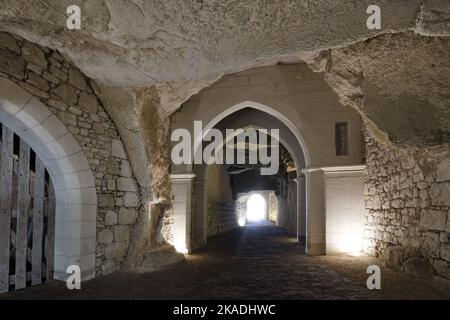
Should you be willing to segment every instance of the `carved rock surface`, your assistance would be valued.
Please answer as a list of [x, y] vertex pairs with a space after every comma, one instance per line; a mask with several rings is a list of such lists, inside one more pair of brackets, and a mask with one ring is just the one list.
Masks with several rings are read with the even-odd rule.
[[[382, 17], [382, 29], [370, 31], [366, 25], [368, 7], [374, 1], [366, 0], [341, 0], [337, 1], [317, 0], [257, 1], [159, 1], [88, 0], [81, 3], [82, 30], [69, 30], [66, 26], [68, 1], [2, 0], [0, 8], [0, 29], [47, 47], [57, 49], [71, 60], [88, 76], [103, 86], [116, 87], [156, 86], [157, 95], [165, 112], [172, 113], [188, 98], [224, 75], [258, 66], [284, 62], [297, 62], [303, 59], [311, 64], [319, 51], [332, 49], [328, 61], [321, 59], [323, 68], [327, 69], [329, 83], [340, 95], [344, 104], [353, 104], [373, 121], [397, 145], [409, 147], [438, 145], [449, 141], [449, 98], [448, 75], [450, 71], [449, 42], [445, 36], [450, 35], [450, 2], [443, 0], [427, 0], [377, 1]], [[136, 134], [129, 132], [136, 124], [131, 121], [118, 129], [129, 136], [124, 140], [136, 140]], [[105, 89], [98, 91], [103, 100], [116, 104]], [[135, 102], [132, 97], [127, 103], [134, 106]], [[117, 96], [115, 92], [108, 93]]]
[[416, 29], [426, 34], [442, 34], [447, 31], [441, 18], [447, 16], [445, 1], [404, 0], [400, 1], [381, 0], [377, 1], [382, 13], [382, 30], [369, 30], [366, 26], [367, 8], [374, 1], [366, 0], [341, 0], [337, 1], [319, 0], [257, 1], [186, 1], [166, 0], [162, 1], [87, 0], [81, 2], [82, 29], [78, 31], [69, 30], [66, 26], [66, 9], [72, 2], [56, 0], [41, 1], [37, 0], [2, 0], [0, 8], [0, 30], [8, 31], [37, 43], [57, 49], [68, 55], [85, 74], [103, 84], [128, 86], [149, 85], [164, 82], [175, 82], [212, 78], [261, 64], [272, 64], [278, 60], [295, 58], [299, 53], [325, 49], [361, 41], [380, 33]]

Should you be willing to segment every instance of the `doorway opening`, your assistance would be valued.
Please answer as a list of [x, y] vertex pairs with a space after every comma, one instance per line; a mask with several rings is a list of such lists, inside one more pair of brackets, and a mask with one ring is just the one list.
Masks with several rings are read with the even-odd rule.
[[259, 194], [254, 194], [250, 196], [251, 197], [247, 200], [247, 204], [246, 217], [248, 221], [251, 221], [256, 222], [264, 220], [266, 217], [267, 205], [265, 200], [263, 196]]

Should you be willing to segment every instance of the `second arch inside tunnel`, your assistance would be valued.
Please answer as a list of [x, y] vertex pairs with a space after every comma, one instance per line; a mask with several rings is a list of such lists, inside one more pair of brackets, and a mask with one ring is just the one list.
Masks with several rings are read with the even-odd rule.
[[[318, 88], [321, 97], [303, 93], [301, 88], [303, 80], [291, 79], [292, 74], [305, 73], [309, 75], [310, 71], [302, 64], [261, 68], [233, 75], [233, 78], [251, 78], [253, 73], [259, 75], [267, 73], [268, 82], [275, 81], [277, 86], [285, 85], [287, 90], [282, 96], [269, 94], [258, 85], [240, 86], [228, 85], [234, 81], [221, 80], [188, 100], [174, 116], [172, 130], [183, 128], [194, 134], [194, 141], [201, 141], [204, 136], [196, 137], [193, 122], [202, 121], [206, 130], [217, 129], [224, 133], [225, 140], [232, 140], [233, 148], [244, 149], [247, 153], [252, 148], [268, 147], [258, 141], [254, 147], [249, 140], [240, 146], [236, 136], [229, 137], [225, 134], [228, 129], [242, 129], [245, 136], [247, 130], [260, 130], [279, 129], [279, 169], [276, 174], [267, 176], [259, 174], [258, 170], [263, 164], [190, 164], [172, 165], [171, 173], [175, 202], [174, 227], [176, 240], [188, 252], [205, 245], [209, 236], [227, 231], [240, 225], [236, 207], [237, 194], [261, 190], [274, 191], [278, 200], [278, 211], [275, 221], [277, 225], [287, 229], [305, 249], [307, 253], [314, 255], [348, 252], [349, 243], [358, 243], [352, 250], [361, 250], [362, 240], [362, 202], [363, 168], [361, 150], [361, 119], [355, 111], [338, 103], [337, 97], [325, 83]], [[226, 85], [230, 95], [214, 96], [213, 92], [223, 89]], [[194, 145], [192, 158], [202, 151], [202, 144]], [[337, 199], [351, 199], [347, 202], [335, 201]]]

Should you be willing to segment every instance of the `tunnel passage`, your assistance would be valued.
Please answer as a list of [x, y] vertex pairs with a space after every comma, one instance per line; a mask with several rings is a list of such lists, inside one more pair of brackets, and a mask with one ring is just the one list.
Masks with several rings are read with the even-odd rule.
[[[364, 251], [378, 257], [394, 268], [449, 282], [450, 243], [449, 90], [449, 2], [441, 0], [379, 1], [383, 17], [381, 30], [367, 29], [365, 11], [370, 1], [297, 1], [281, 6], [274, 3], [264, 5], [232, 4], [169, 1], [163, 7], [147, 2], [138, 6], [102, 1], [83, 3], [83, 31], [66, 30], [63, 17], [66, 4], [60, 1], [41, 1], [30, 7], [27, 1], [8, 1], [0, 10], [0, 107], [11, 115], [11, 104], [22, 108], [27, 100], [31, 104], [4, 123], [15, 125], [19, 119], [27, 122], [24, 133], [45, 120], [47, 113], [62, 122], [48, 121], [39, 130], [48, 130], [58, 143], [47, 140], [54, 156], [48, 164], [59, 191], [57, 212], [62, 216], [55, 260], [59, 278], [64, 278], [66, 265], [80, 263], [85, 279], [119, 270], [136, 269], [150, 245], [152, 250], [168, 241], [184, 252], [207, 241], [205, 224], [192, 219], [206, 219], [207, 198], [204, 194], [205, 175], [194, 168], [170, 168], [166, 151], [171, 115], [181, 107], [173, 122], [176, 127], [183, 121], [202, 120], [212, 128], [225, 118], [244, 108], [252, 108], [269, 114], [286, 125], [303, 149], [305, 163], [289, 183], [298, 185], [301, 194], [305, 194], [304, 224], [305, 243], [309, 254], [357, 251], [361, 246], [361, 235], [364, 231]], [[174, 204], [170, 198], [170, 172], [173, 180]], [[7, 83], [7, 79], [25, 91], [20, 92]], [[37, 99], [50, 110], [34, 106]], [[149, 233], [147, 216], [152, 216]], [[170, 258], [158, 261], [165, 265]]]
[[[229, 179], [232, 189], [222, 203], [227, 217], [231, 217], [232, 204], [229, 194], [259, 190], [274, 190], [279, 198], [279, 206], [277, 224], [286, 227], [289, 232], [296, 235], [297, 241], [305, 245], [306, 252], [311, 255], [334, 254], [362, 249], [363, 195], [364, 171], [360, 115], [352, 109], [341, 105], [337, 96], [325, 82], [322, 75], [316, 75], [304, 64], [283, 64], [253, 69], [224, 77], [185, 102], [172, 118], [172, 132], [182, 128], [192, 134], [194, 143], [191, 163], [171, 165], [171, 177], [175, 192], [174, 226], [176, 237], [188, 251], [205, 245], [209, 234], [220, 231], [218, 226], [214, 227], [215, 231], [209, 230], [208, 211], [221, 212], [216, 203], [213, 208], [208, 200], [209, 180], [208, 176], [211, 165], [193, 163], [213, 139], [210, 135], [217, 128], [225, 138], [227, 129], [256, 130], [260, 132], [271, 129], [279, 129], [280, 155], [280, 167], [286, 166], [274, 175], [266, 177], [252, 173], [255, 168], [235, 163], [224, 168], [211, 170], [221, 170], [221, 187], [226, 186]], [[225, 231], [238, 226], [238, 220], [219, 221]], [[203, 130], [198, 134], [199, 121]]]
[[[241, 151], [245, 151], [245, 163], [240, 164], [236, 163], [230, 164], [194, 165], [193, 171], [200, 176], [204, 170], [205, 178], [203, 188], [207, 206], [204, 212], [195, 211], [194, 221], [205, 221], [205, 219], [199, 219], [198, 215], [206, 215], [206, 224], [207, 233], [206, 238], [235, 228], [239, 225], [239, 221], [242, 216], [238, 208], [244, 192], [248, 196], [244, 203], [246, 223], [250, 222], [247, 215], [248, 202], [252, 196], [261, 192], [267, 199], [270, 190], [274, 193], [283, 210], [278, 211], [275, 223], [289, 230], [296, 236], [298, 227], [305, 230], [305, 226], [300, 225], [297, 216], [300, 207], [304, 207], [305, 203], [299, 202], [306, 197], [302, 196], [297, 204], [297, 183], [289, 184], [289, 178], [292, 183], [296, 173], [296, 165], [304, 161], [294, 160], [285, 146], [287, 141], [295, 141], [285, 126], [275, 121], [276, 120], [266, 113], [249, 108], [242, 108], [221, 121], [215, 126], [223, 132], [230, 128], [234, 130], [242, 129], [241, 134], [225, 137], [226, 143], [225, 150], [234, 149], [236, 154]], [[276, 174], [266, 175], [262, 174], [261, 168], [269, 165], [263, 165], [258, 159], [257, 163], [251, 164], [251, 151], [255, 152], [267, 148], [268, 154], [277, 156], [278, 167]], [[268, 136], [262, 139], [260, 135], [265, 135], [264, 129], [283, 128], [280, 133], [277, 152], [271, 148], [275, 138]], [[248, 140], [252, 132], [257, 133], [258, 141], [255, 145]], [[193, 235], [199, 238], [199, 225], [197, 225], [197, 233]], [[267, 221], [268, 215], [265, 211], [263, 220]], [[288, 188], [291, 196], [288, 200]], [[296, 150], [301, 150], [298, 144]], [[289, 146], [290, 151], [295, 149]], [[266, 143], [261, 143], [263, 139]]]
[[[260, 170], [261, 164], [220, 165], [216, 164], [208, 165], [205, 169], [206, 177], [204, 186], [207, 206], [206, 212], [207, 232], [207, 238], [230, 230], [240, 226], [266, 221], [287, 229], [292, 236], [297, 236], [298, 223], [297, 218], [297, 184], [292, 180], [296, 169], [292, 158], [286, 149], [281, 143], [279, 157], [280, 166], [276, 175], [261, 175]], [[248, 143], [243, 148], [248, 156], [248, 149], [257, 147]], [[240, 148], [235, 141], [234, 146]]]

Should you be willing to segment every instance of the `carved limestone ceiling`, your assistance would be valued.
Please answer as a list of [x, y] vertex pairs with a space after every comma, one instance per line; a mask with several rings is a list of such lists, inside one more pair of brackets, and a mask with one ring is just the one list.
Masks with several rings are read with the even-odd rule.
[[[141, 86], [164, 82], [175, 82], [195, 80], [214, 79], [224, 74], [263, 64], [271, 64], [281, 60], [298, 59], [301, 53], [341, 46], [364, 40], [379, 33], [408, 30], [412, 29], [425, 34], [441, 34], [447, 31], [444, 18], [450, 13], [444, 9], [447, 0], [376, 0], [382, 11], [382, 30], [369, 30], [366, 26], [367, 8], [374, 0], [184, 0], [83, 0], [0, 0], [0, 30], [7, 31], [39, 44], [58, 49], [69, 57], [83, 72], [103, 85], [114, 86]], [[81, 7], [82, 30], [68, 30], [66, 8], [76, 3]]]
[[[343, 103], [353, 105], [385, 132], [393, 142], [401, 146], [428, 146], [449, 142], [449, 101], [450, 1], [444, 0], [184, 0], [0, 0], [0, 29], [44, 46], [57, 49], [76, 64], [84, 73], [104, 87], [156, 86], [162, 106], [167, 113], [172, 113], [189, 97], [225, 74], [241, 71], [252, 67], [285, 62], [305, 61], [314, 69], [326, 72], [326, 80], [339, 95]], [[66, 27], [67, 7], [77, 3], [81, 9], [82, 30], [70, 30]], [[376, 3], [381, 9], [382, 30], [369, 30], [366, 25], [367, 7]], [[121, 91], [100, 90], [104, 102], [111, 95], [109, 111], [119, 107], [112, 97]]]
[[379, 129], [388, 134], [389, 139], [396, 144], [406, 147], [432, 146], [450, 142], [450, 37], [426, 37], [414, 35], [411, 31], [399, 34], [384, 34], [372, 39], [343, 48], [330, 50], [321, 54], [322, 59], [319, 64], [325, 67], [321, 70], [326, 71], [325, 78], [330, 86], [339, 94], [342, 104], [352, 106], [359, 110], [377, 125]]

